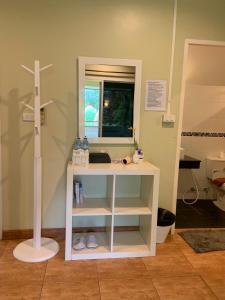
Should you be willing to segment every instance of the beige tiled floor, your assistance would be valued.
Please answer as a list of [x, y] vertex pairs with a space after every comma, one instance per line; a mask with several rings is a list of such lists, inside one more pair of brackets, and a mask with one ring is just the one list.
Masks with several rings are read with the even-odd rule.
[[183, 240], [179, 235], [175, 234], [174, 236], [169, 238], [164, 244], [157, 245], [157, 256], [153, 257], [121, 259], [79, 261], [64, 261], [64, 243], [60, 242], [61, 249], [59, 254], [49, 262], [34, 264], [23, 263], [16, 260], [11, 253], [18, 241], [0, 241], [0, 300], [13, 300], [17, 299], [24, 300], [34, 300], [38, 299], [49, 300], [71, 299], [78, 300], [96, 299], [107, 300], [122, 300], [131, 299], [138, 300], [153, 299], [174, 300], [179, 299], [183, 300], [225, 299], [225, 251], [221, 251], [202, 254], [196, 254]]

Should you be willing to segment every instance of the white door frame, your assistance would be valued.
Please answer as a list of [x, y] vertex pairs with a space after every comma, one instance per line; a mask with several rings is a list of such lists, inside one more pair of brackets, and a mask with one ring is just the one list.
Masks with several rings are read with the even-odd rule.
[[1, 120], [0, 122], [0, 240], [2, 240], [3, 234], [3, 200], [2, 187], [3, 183], [2, 176], [2, 144], [1, 146], [2, 142], [2, 135], [1, 124]]
[[[184, 102], [186, 83], [186, 78], [187, 66], [188, 56], [189, 46], [194, 45], [216, 46], [221, 46], [225, 47], [225, 42], [219, 41], [206, 40], [190, 39], [186, 39], [185, 42], [184, 46], [183, 67], [182, 76], [181, 89], [180, 100], [179, 117], [178, 122], [177, 143], [176, 152], [175, 171], [173, 193], [172, 211], [176, 214], [177, 194], [178, 184], [179, 166], [180, 150], [181, 142], [182, 126], [183, 118], [184, 106]], [[174, 232], [175, 225], [173, 228], [172, 232]]]

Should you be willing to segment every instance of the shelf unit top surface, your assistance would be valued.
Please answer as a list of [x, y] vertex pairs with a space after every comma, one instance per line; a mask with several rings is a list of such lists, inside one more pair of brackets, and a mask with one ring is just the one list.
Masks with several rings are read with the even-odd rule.
[[128, 175], [155, 175], [159, 174], [160, 170], [157, 167], [150, 163], [146, 161], [143, 162], [139, 164], [136, 164], [132, 163], [128, 165], [124, 165], [121, 163], [110, 163], [106, 164], [98, 163], [93, 163], [86, 165], [74, 165], [71, 161], [68, 165], [68, 169], [72, 170], [74, 175]]

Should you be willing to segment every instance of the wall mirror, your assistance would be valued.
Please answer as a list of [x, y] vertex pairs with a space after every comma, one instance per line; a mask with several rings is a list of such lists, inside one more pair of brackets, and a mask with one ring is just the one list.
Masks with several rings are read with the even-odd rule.
[[139, 140], [140, 97], [141, 81], [141, 61], [137, 60], [102, 58], [86, 57], [78, 57], [79, 65], [79, 137], [87, 136], [90, 143], [133, 143], [135, 134], [135, 141]]

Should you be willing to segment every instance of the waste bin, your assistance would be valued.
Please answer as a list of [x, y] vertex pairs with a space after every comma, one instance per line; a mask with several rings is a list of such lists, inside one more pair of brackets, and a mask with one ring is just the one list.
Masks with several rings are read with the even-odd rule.
[[175, 215], [171, 212], [167, 210], [162, 208], [158, 208], [158, 212], [157, 227], [157, 235], [156, 242], [158, 243], [162, 243], [165, 241], [168, 234], [171, 228], [175, 221]]

